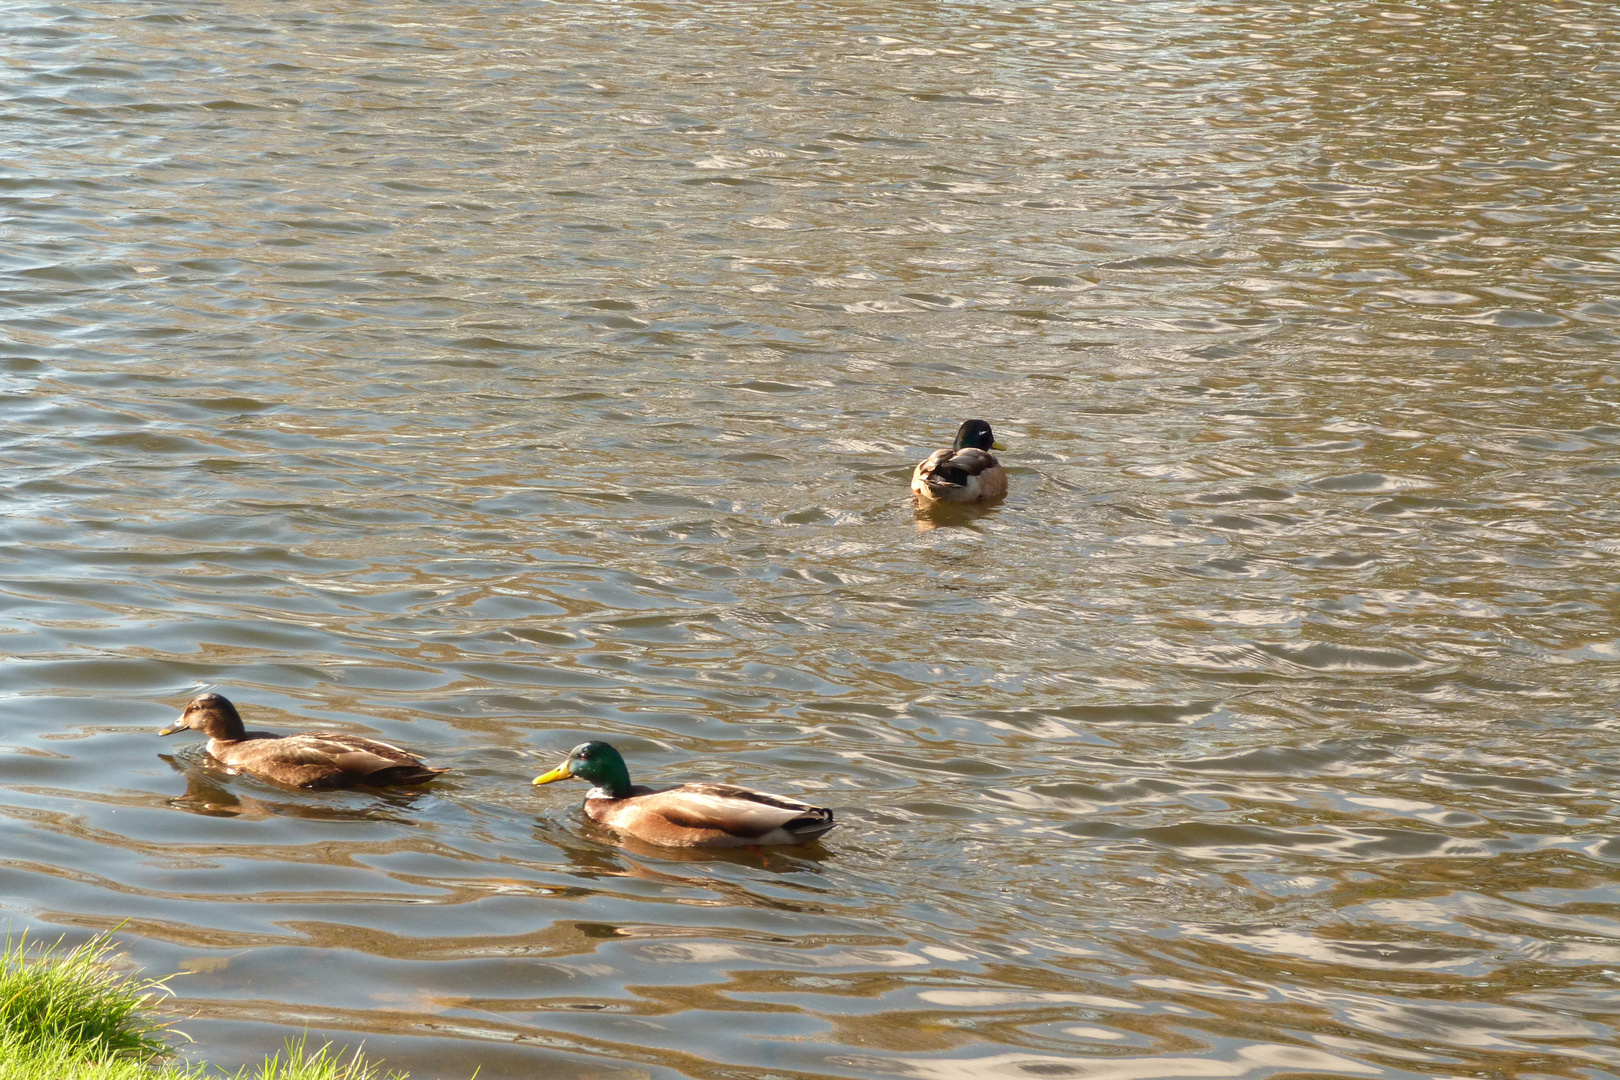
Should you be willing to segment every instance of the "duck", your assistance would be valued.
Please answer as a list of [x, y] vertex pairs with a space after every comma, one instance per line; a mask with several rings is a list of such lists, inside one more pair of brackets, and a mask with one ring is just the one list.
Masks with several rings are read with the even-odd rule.
[[643, 842], [666, 847], [711, 848], [802, 844], [816, 839], [835, 826], [833, 810], [786, 797], [723, 783], [688, 783], [661, 790], [632, 784], [623, 756], [609, 742], [591, 741], [575, 746], [561, 764], [534, 779], [534, 786], [577, 777], [595, 785], [584, 800], [584, 812], [592, 820]]
[[921, 504], [982, 502], [1002, 498], [1007, 492], [1007, 476], [1000, 463], [989, 451], [1006, 449], [995, 439], [990, 423], [981, 419], [969, 419], [962, 423], [951, 448], [936, 450], [915, 467], [910, 488]]
[[217, 693], [206, 693], [191, 700], [178, 719], [158, 733], [165, 737], [187, 728], [208, 735], [207, 751], [233, 773], [244, 772], [288, 786], [310, 789], [342, 788], [362, 784], [378, 786], [423, 784], [445, 773], [449, 769], [426, 766], [417, 755], [391, 744], [354, 735], [319, 732], [303, 732], [281, 736], [266, 732], [245, 730], [239, 711], [229, 699]]

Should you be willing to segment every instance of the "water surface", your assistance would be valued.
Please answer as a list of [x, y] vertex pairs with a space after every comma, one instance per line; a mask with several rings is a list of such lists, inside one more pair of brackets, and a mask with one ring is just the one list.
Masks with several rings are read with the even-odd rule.
[[[133, 964], [174, 981], [196, 1057], [233, 1066], [306, 1029], [427, 1077], [972, 1078], [1618, 1076], [1620, 602], [1618, 18], [1607, 3], [807, 3], [177, 4], [141, 1], [11, 6], [0, 97], [1, 506], [0, 904], [11, 926], [78, 939], [115, 926]], [[844, 825], [806, 851], [688, 856], [619, 842], [583, 821], [579, 785], [534, 789], [527, 781], [587, 736], [615, 741], [644, 779], [746, 782], [833, 805]], [[297, 793], [210, 769], [198, 742], [155, 733], [203, 685], [232, 695], [258, 726], [369, 733], [420, 749], [453, 777], [418, 793]], [[1003, 506], [931, 529], [905, 503], [908, 468], [972, 415], [995, 423], [1013, 481]]]

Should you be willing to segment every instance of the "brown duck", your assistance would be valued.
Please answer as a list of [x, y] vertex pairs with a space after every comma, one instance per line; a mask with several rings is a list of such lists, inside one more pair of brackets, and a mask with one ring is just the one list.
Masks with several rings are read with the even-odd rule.
[[348, 734], [309, 732], [280, 736], [266, 732], [246, 730], [235, 706], [221, 694], [207, 693], [192, 700], [177, 720], [158, 734], [166, 736], [187, 728], [208, 735], [207, 751], [232, 772], [245, 772], [286, 785], [309, 789], [349, 787], [358, 784], [376, 785], [421, 784], [432, 780], [449, 770], [425, 766], [416, 755], [387, 743]]
[[689, 783], [662, 790], [631, 784], [628, 770], [619, 752], [607, 742], [593, 741], [576, 746], [563, 763], [532, 781], [538, 785], [572, 777], [586, 780], [596, 785], [587, 795], [583, 809], [592, 820], [648, 843], [671, 847], [730, 847], [799, 844], [813, 840], [834, 827], [833, 811], [793, 799], [723, 783]]
[[990, 423], [980, 419], [970, 419], [961, 424], [952, 447], [936, 451], [915, 467], [910, 488], [920, 504], [947, 503], [973, 503], [999, 499], [1007, 493], [1007, 477], [1001, 463], [988, 451], [1005, 448], [996, 442]]

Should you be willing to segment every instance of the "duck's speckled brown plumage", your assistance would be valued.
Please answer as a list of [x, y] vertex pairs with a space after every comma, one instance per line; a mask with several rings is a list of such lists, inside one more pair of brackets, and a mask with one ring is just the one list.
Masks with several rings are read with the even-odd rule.
[[231, 771], [246, 772], [283, 784], [304, 788], [341, 788], [358, 784], [377, 785], [416, 784], [426, 783], [449, 770], [425, 766], [419, 757], [401, 748], [376, 740], [345, 734], [304, 732], [281, 736], [272, 733], [246, 730], [234, 705], [222, 695], [210, 693], [194, 698], [174, 724], [160, 732], [163, 736], [188, 728], [208, 735], [208, 752]]
[[590, 819], [645, 842], [670, 847], [731, 847], [801, 844], [815, 839], [835, 826], [832, 810], [797, 800], [729, 784], [693, 782], [662, 790], [631, 784], [619, 752], [604, 742], [590, 742], [575, 748], [565, 762], [533, 781], [538, 785], [575, 776], [598, 784], [587, 795], [583, 808]]

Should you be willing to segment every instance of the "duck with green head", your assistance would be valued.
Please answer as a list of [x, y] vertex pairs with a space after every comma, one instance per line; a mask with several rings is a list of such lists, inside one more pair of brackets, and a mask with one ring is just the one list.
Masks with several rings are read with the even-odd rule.
[[910, 486], [919, 503], [972, 503], [999, 499], [1007, 493], [1007, 476], [998, 459], [989, 452], [993, 449], [1005, 449], [995, 438], [989, 422], [979, 419], [970, 419], [961, 424], [952, 447], [935, 451], [915, 468]]
[[645, 842], [669, 847], [730, 847], [799, 844], [814, 840], [835, 826], [832, 810], [781, 796], [723, 783], [689, 783], [662, 790], [632, 784], [627, 767], [620, 753], [607, 742], [591, 741], [575, 747], [564, 762], [532, 781], [537, 786], [569, 778], [583, 779], [594, 785], [585, 797], [584, 810], [592, 820]]

